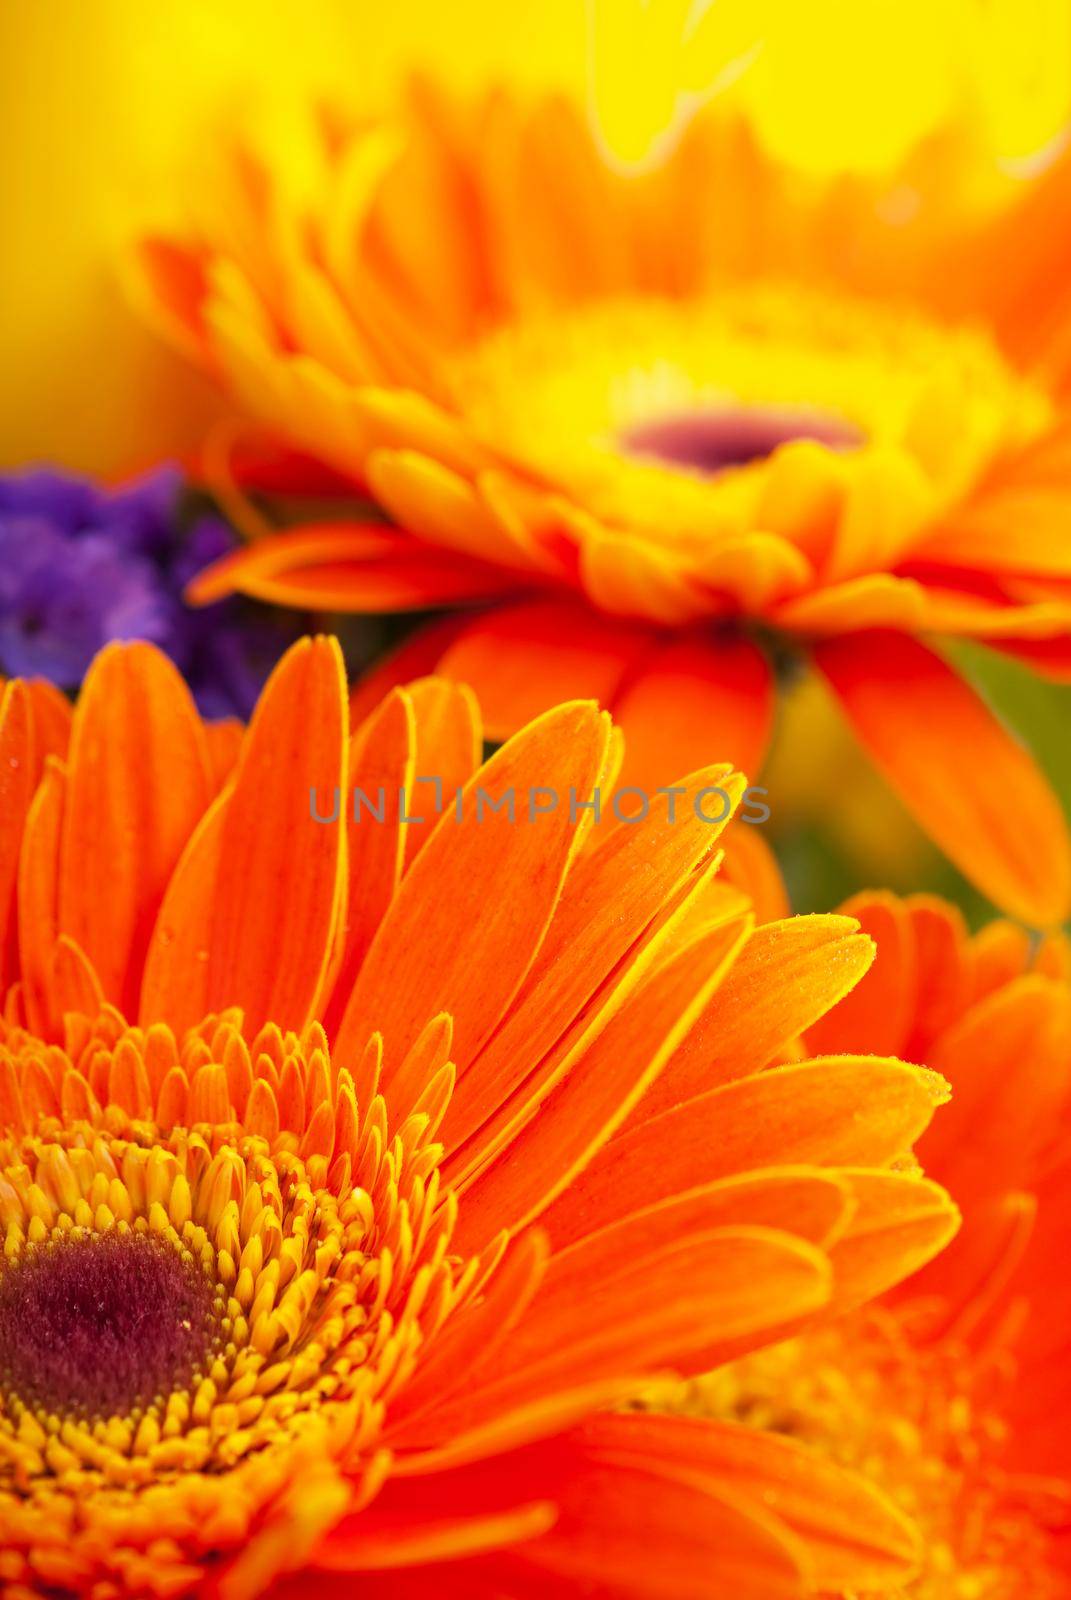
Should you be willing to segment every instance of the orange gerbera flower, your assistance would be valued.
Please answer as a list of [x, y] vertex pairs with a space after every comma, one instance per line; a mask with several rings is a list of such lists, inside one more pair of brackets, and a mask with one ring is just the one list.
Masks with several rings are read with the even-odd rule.
[[[807, 1508], [793, 1455], [764, 1446], [767, 1477], [739, 1492], [732, 1465], [697, 1476], [669, 1441], [661, 1459], [623, 1461], [577, 1427], [661, 1370], [700, 1371], [806, 1322], [816, 1310], [879, 1292], [940, 1249], [956, 1225], [953, 1205], [904, 1158], [945, 1092], [938, 1076], [888, 1058], [799, 1059], [793, 1043], [867, 968], [872, 946], [847, 917], [800, 918], [757, 928], [739, 895], [716, 884], [718, 825], [702, 819], [701, 789], [740, 797], [743, 779], [722, 767], [685, 779], [677, 815], [596, 828], [591, 805], [619, 753], [608, 718], [588, 702], [559, 707], [523, 730], [481, 768], [478, 717], [469, 691], [432, 679], [395, 692], [351, 735], [338, 646], [306, 639], [275, 670], [249, 728], [204, 728], [174, 667], [147, 645], [109, 646], [90, 670], [66, 744], [54, 700], [10, 683], [0, 712], [0, 948], [5, 962], [0, 1059], [0, 1578], [12, 1595], [308, 1592], [410, 1593], [679, 1595], [799, 1595], [821, 1579], [834, 1550], [864, 1585], [910, 1570], [912, 1532], [892, 1506], [846, 1474], [825, 1480]], [[353, 789], [361, 822], [317, 822], [340, 797]], [[442, 779], [446, 808], [435, 828], [429, 775]]]
[[1061, 920], [1071, 904], [1071, 857], [1061, 810], [1030, 759], [924, 638], [973, 637], [1063, 678], [1071, 674], [1071, 472], [1065, 399], [1070, 344], [1061, 250], [1071, 159], [980, 218], [978, 145], [968, 124], [951, 126], [887, 180], [808, 180], [765, 159], [746, 125], [718, 105], [697, 116], [664, 166], [641, 174], [617, 172], [604, 161], [577, 107], [559, 98], [526, 105], [501, 92], [459, 108], [423, 86], [393, 120], [371, 126], [324, 114], [302, 198], [244, 143], [225, 139], [224, 173], [197, 184], [199, 225], [186, 241], [148, 238], [139, 256], [156, 313], [260, 425], [365, 485], [398, 526], [358, 524], [341, 513], [246, 550], [195, 586], [201, 600], [234, 588], [288, 603], [394, 612], [467, 603], [481, 609], [415, 645], [399, 672], [436, 670], [474, 684], [496, 737], [568, 695], [594, 694], [627, 730], [629, 775], [663, 779], [719, 753], [756, 775], [770, 735], [776, 686], [763, 642], [771, 634], [809, 651], [872, 757], [939, 845], [1001, 906], [1039, 925]]
[[890, 1592], [916, 1600], [1055, 1600], [1071, 1592], [1071, 1475], [1067, 1443], [1071, 1420], [1071, 1289], [1065, 1264], [1071, 1209], [1071, 955], [1064, 940], [1033, 948], [1018, 928], [997, 923], [968, 939], [957, 911], [934, 899], [867, 895], [846, 907], [878, 941], [878, 959], [863, 982], [810, 1032], [810, 1044], [825, 1049], [900, 1049], [940, 1070], [953, 1085], [952, 1107], [920, 1141], [920, 1155], [962, 1203], [965, 1225], [952, 1247], [911, 1282], [871, 1307], [686, 1385], [658, 1385], [643, 1402], [685, 1417], [721, 1418], [715, 1437], [681, 1420], [678, 1447], [691, 1443], [697, 1468], [708, 1450], [718, 1458], [722, 1431], [731, 1447], [759, 1426], [787, 1435], [828, 1462], [861, 1470], [917, 1523], [925, 1554], [917, 1580]]

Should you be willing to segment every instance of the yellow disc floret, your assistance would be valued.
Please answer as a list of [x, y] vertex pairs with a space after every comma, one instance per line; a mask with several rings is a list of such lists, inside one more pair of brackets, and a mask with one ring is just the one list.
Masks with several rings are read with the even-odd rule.
[[[475, 437], [540, 482], [567, 494], [585, 511], [617, 526], [704, 547], [710, 536], [766, 527], [761, 496], [768, 459], [780, 448], [804, 444], [829, 456], [828, 470], [840, 478], [876, 451], [900, 457], [914, 481], [920, 521], [968, 490], [994, 460], [1040, 433], [1052, 411], [1046, 396], [1012, 370], [981, 330], [940, 325], [909, 308], [772, 282], [724, 287], [687, 300], [637, 296], [595, 302], [510, 323], [455, 358], [451, 368], [454, 404]], [[814, 507], [805, 502], [799, 507], [801, 545]]]
[[[349, 1072], [334, 1073], [320, 1028], [300, 1038], [268, 1026], [248, 1045], [234, 1016], [211, 1020], [180, 1043], [162, 1026], [142, 1032], [108, 1013], [93, 1025], [71, 1017], [65, 1050], [10, 1028], [0, 1036], [0, 1073], [7, 1133], [0, 1141], [0, 1580], [30, 1591], [182, 1594], [198, 1576], [199, 1563], [261, 1536], [230, 1570], [231, 1593], [256, 1593], [263, 1579], [299, 1556], [322, 1525], [375, 1494], [389, 1459], [379, 1440], [387, 1397], [411, 1370], [425, 1335], [465, 1294], [460, 1265], [446, 1254], [454, 1210], [439, 1200], [432, 1105], [419, 1106], [398, 1132], [389, 1135], [382, 1101], [373, 1095], [362, 1118]], [[303, 1491], [303, 1510], [287, 1510], [288, 1548], [280, 1553], [263, 1534], [280, 1502]]]

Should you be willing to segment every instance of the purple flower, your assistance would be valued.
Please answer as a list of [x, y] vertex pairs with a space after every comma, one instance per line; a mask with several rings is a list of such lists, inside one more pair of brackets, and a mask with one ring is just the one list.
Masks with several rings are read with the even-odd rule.
[[303, 619], [280, 615], [240, 598], [197, 611], [183, 603], [182, 590], [195, 573], [236, 545], [231, 529], [215, 515], [190, 516], [182, 476], [173, 468], [162, 468], [118, 491], [107, 491], [80, 477], [45, 469], [0, 477], [0, 675], [46, 678], [68, 692], [78, 688], [95, 653], [110, 640], [140, 638], [159, 644], [183, 672], [204, 716], [249, 715], [266, 675], [287, 645], [303, 630]]

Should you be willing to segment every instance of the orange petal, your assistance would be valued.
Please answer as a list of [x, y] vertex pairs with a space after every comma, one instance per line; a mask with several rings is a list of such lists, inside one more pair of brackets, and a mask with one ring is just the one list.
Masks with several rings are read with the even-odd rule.
[[1041, 639], [1019, 639], [1001, 637], [980, 640], [996, 650], [1028, 665], [1042, 677], [1054, 682], [1064, 684], [1071, 682], [1071, 638]]
[[419, 1566], [438, 1561], [463, 1559], [502, 1546], [509, 1546], [536, 1538], [553, 1526], [558, 1513], [552, 1499], [520, 1505], [494, 1515], [421, 1517], [408, 1512], [392, 1520], [378, 1506], [362, 1513], [354, 1533], [347, 1536], [336, 1530], [316, 1557], [317, 1568], [351, 1573]]
[[[1035, 942], [1028, 931], [1017, 924], [1005, 921], [996, 921], [985, 926], [971, 939], [971, 1001], [980, 1000], [1022, 976], [1034, 966]], [[1045, 943], [1050, 954], [1059, 950], [1064, 936], [1059, 935]], [[1065, 976], [1064, 971], [1046, 972], [1044, 962], [1036, 969], [1050, 976]]]
[[39, 768], [50, 754], [64, 760], [67, 756], [72, 720], [72, 709], [69, 701], [52, 683], [42, 679], [27, 680], [25, 687], [31, 699], [35, 730], [36, 758]]
[[[745, 1506], [719, 1491], [713, 1475], [690, 1470], [673, 1436], [663, 1445], [656, 1432], [667, 1419], [620, 1417], [623, 1427], [639, 1421], [634, 1452], [622, 1440], [619, 1462], [578, 1429], [554, 1441], [514, 1451], [503, 1458], [432, 1476], [389, 1479], [371, 1511], [344, 1519], [322, 1548], [330, 1551], [339, 1537], [357, 1539], [368, 1515], [387, 1514], [403, 1537], [407, 1520], [419, 1527], [425, 1516], [454, 1514], [458, 1520], [514, 1510], [523, 1497], [547, 1493], [558, 1514], [551, 1530], [519, 1547], [457, 1564], [422, 1565], [412, 1576], [396, 1569], [385, 1579], [362, 1575], [360, 1589], [375, 1600], [419, 1600], [429, 1592], [459, 1600], [578, 1600], [579, 1595], [613, 1595], [618, 1600], [709, 1600], [712, 1595], [740, 1600], [803, 1600], [806, 1557], [801, 1545], [755, 1502]], [[347, 1600], [354, 1578], [331, 1573], [316, 1576], [316, 1591], [327, 1600]], [[304, 1590], [295, 1582], [279, 1590], [279, 1600], [301, 1600]]]
[[190, 602], [203, 606], [236, 591], [279, 604], [332, 611], [392, 612], [426, 608], [436, 604], [455, 603], [501, 593], [508, 585], [508, 576], [452, 552], [431, 549], [383, 524], [326, 524], [307, 527], [260, 539], [226, 556], [197, 575], [188, 588]]
[[51, 988], [55, 1007], [61, 1015], [75, 1011], [87, 1017], [96, 1017], [102, 1008], [103, 998], [99, 980], [91, 964], [75, 941], [66, 935], [60, 935], [53, 950]]
[[452, 1018], [444, 1012], [428, 1023], [406, 1055], [394, 1076], [390, 1103], [392, 1116], [398, 1121], [412, 1111], [429, 1117], [437, 1125], [426, 1135], [429, 1139], [435, 1136], [453, 1084], [455, 1072], [451, 1059], [453, 1030]]
[[[461, 822], [445, 817], [405, 876], [370, 949], [343, 1018], [335, 1047], [342, 1056], [359, 1051], [373, 1030], [381, 1031], [393, 1061], [399, 1061], [427, 1021], [445, 1010], [455, 1018], [456, 1063], [462, 1069], [496, 1025], [532, 963], [557, 904], [568, 868], [583, 840], [585, 812], [570, 819], [569, 793], [586, 802], [601, 779], [609, 741], [609, 722], [590, 702], [563, 706], [536, 721], [504, 746], [461, 793]], [[529, 791], [554, 786], [562, 802], [551, 814], [529, 814]], [[490, 810], [480, 792], [502, 808]], [[523, 897], [513, 894], [515, 884], [525, 884]]]
[[959, 1211], [943, 1187], [911, 1174], [863, 1171], [844, 1174], [851, 1179], [855, 1210], [845, 1234], [829, 1250], [835, 1276], [834, 1303], [838, 1309], [854, 1306], [877, 1296], [914, 1273], [946, 1247], [959, 1228]]
[[[487, 563], [486, 571], [493, 571], [496, 566], [528, 568], [537, 564], [507, 535], [475, 489], [461, 474], [455, 473], [438, 461], [412, 450], [375, 450], [366, 460], [366, 475], [375, 499], [400, 527], [412, 529], [421, 540], [459, 557], [466, 563]], [[509, 580], [508, 572], [498, 572], [499, 585], [504, 587]]]
[[0, 995], [17, 976], [16, 941], [16, 887], [19, 855], [26, 821], [34, 791], [36, 758], [32, 706], [26, 687], [21, 682], [10, 682], [0, 692], [0, 813], [3, 817], [3, 832], [0, 838]]
[[733, 960], [747, 927], [734, 924], [700, 937], [637, 986], [543, 1102], [534, 1116], [465, 1194], [456, 1240], [478, 1245], [497, 1227], [516, 1228], [538, 1216], [571, 1182], [624, 1119], [662, 1069], [677, 1042]]
[[[816, 1174], [811, 1178], [786, 1176], [725, 1180], [639, 1211], [577, 1241], [552, 1257], [540, 1293], [541, 1315], [555, 1299], [562, 1306], [573, 1296], [595, 1295], [622, 1275], [643, 1272], [645, 1263], [652, 1262], [687, 1238], [715, 1233], [724, 1228], [770, 1227], [761, 1219], [762, 1200], [775, 1202], [772, 1208], [783, 1212], [792, 1199], [802, 1199], [809, 1212], [803, 1230], [791, 1225], [783, 1230], [811, 1244], [820, 1242], [807, 1234], [818, 1231], [822, 1244], [849, 1213], [850, 1190], [835, 1179]], [[757, 1201], [754, 1214], [746, 1209], [750, 1201]]]
[[489, 146], [480, 160], [493, 196], [494, 214], [507, 216], [512, 251], [504, 240], [501, 246], [509, 265], [511, 291], [527, 301], [528, 297], [570, 297], [627, 292], [631, 285], [632, 261], [630, 242], [620, 213], [622, 177], [604, 159], [590, 134], [581, 100], [547, 95], [521, 113], [518, 127], [506, 122], [506, 112], [484, 132]]
[[971, 979], [971, 957], [964, 918], [959, 908], [932, 895], [920, 894], [908, 897], [906, 903], [910, 916], [915, 949], [916, 995], [912, 1031], [903, 1048], [908, 1058], [925, 1060], [933, 1039], [958, 1016], [969, 1002]]
[[832, 1008], [808, 1025], [808, 1042], [812, 1050], [827, 1053], [867, 1049], [890, 1055], [903, 1051], [915, 1017], [917, 986], [915, 937], [907, 905], [890, 894], [864, 894], [847, 901], [841, 912], [856, 919], [862, 932], [874, 940], [875, 960], [859, 980]]
[[131, 288], [140, 306], [163, 334], [199, 365], [207, 356], [202, 310], [207, 293], [206, 264], [195, 251], [175, 244], [166, 238], [147, 236], [138, 243], [132, 260], [127, 265]]
[[[471, 686], [479, 701], [489, 737], [500, 741], [560, 702], [578, 697], [591, 698], [610, 708], [624, 678], [650, 647], [651, 632], [640, 624], [613, 621], [588, 608], [567, 602], [536, 601], [503, 606], [470, 623], [444, 654], [436, 670]], [[671, 766], [673, 776], [702, 765], [711, 755], [728, 760], [721, 749], [709, 749], [701, 759]]]
[[59, 927], [79, 944], [99, 976], [106, 999], [133, 1015], [151, 927], [172, 871], [212, 796], [204, 730], [185, 684], [170, 661], [151, 645], [110, 645], [98, 655], [85, 679], [72, 727], [61, 863]]
[[414, 774], [411, 799], [406, 812], [413, 820], [405, 825], [405, 850], [407, 864], [411, 864], [444, 811], [449, 812], [458, 791], [470, 781], [480, 765], [483, 743], [480, 705], [470, 689], [440, 677], [429, 677], [410, 684], [405, 689], [413, 709], [415, 742]]
[[620, 782], [654, 788], [713, 761], [729, 763], [753, 779], [762, 767], [771, 732], [774, 706], [773, 678], [766, 658], [758, 648], [743, 638], [684, 637], [648, 654], [614, 705], [614, 715], [625, 734], [625, 760]]
[[848, 579], [787, 602], [776, 609], [771, 618], [773, 625], [791, 632], [821, 636], [855, 633], [863, 629], [890, 628], [914, 629], [920, 625], [924, 617], [925, 594], [918, 582], [891, 574], [879, 573]]
[[[933, 1309], [933, 1320], [927, 1320], [927, 1339], [951, 1338], [958, 1347], [996, 1336], [998, 1343], [1008, 1337], [1008, 1305], [1022, 1304], [1021, 1296], [1028, 1287], [1029, 1269], [1023, 1262], [1036, 1235], [1039, 1208], [1036, 1196], [1017, 1193], [969, 1205], [960, 1234], [928, 1265], [902, 1285], [902, 1295], [910, 1303]], [[1027, 1382], [1040, 1375], [1023, 1372]]]
[[[1008, 594], [1028, 603], [1017, 604], [1000, 594], [988, 598], [971, 591], [965, 582], [957, 585], [953, 579], [941, 584], [936, 577], [929, 577], [924, 590], [924, 620], [919, 631], [976, 638], [998, 650], [1002, 639], [1010, 640], [1013, 654], [1016, 641], [1058, 642], [1067, 635], [1071, 614], [1066, 597], [1052, 598], [1044, 595], [1045, 580], [1006, 579], [1004, 585]], [[1063, 580], [1049, 580], [1054, 587]]]
[[933, 1041], [970, 1004], [970, 967], [980, 974], [980, 942], [993, 933], [1012, 938], [1010, 971], [1002, 961], [994, 963], [993, 981], [1002, 985], [1025, 970], [1029, 944], [1028, 933], [1009, 923], [990, 923], [970, 951], [964, 921], [956, 908], [930, 894], [916, 894], [907, 900], [873, 890], [846, 900], [841, 913], [855, 918], [876, 945], [874, 964], [847, 996], [806, 1030], [809, 1047], [829, 1054], [862, 1049], [901, 1054], [914, 1061], [928, 1061]]
[[947, 1086], [936, 1075], [894, 1060], [872, 1057], [817, 1058], [797, 1065], [775, 1068], [713, 1090], [664, 1112], [646, 1124], [630, 1125], [600, 1152], [564, 1199], [551, 1207], [541, 1220], [557, 1247], [638, 1207], [731, 1174], [787, 1165], [885, 1165], [909, 1150], [947, 1095]]
[[406, 448], [417, 451], [420, 456], [440, 462], [451, 471], [474, 477], [489, 465], [491, 457], [473, 438], [464, 425], [443, 408], [412, 390], [361, 387], [352, 397], [354, 413], [360, 422], [365, 448], [369, 451], [397, 452]]
[[[469, 1452], [485, 1448], [482, 1431], [491, 1418], [498, 1427], [516, 1407], [528, 1412], [540, 1397], [569, 1394], [594, 1381], [611, 1381], [620, 1373], [625, 1391], [645, 1374], [665, 1368], [710, 1364], [712, 1348], [725, 1341], [752, 1341], [785, 1316], [804, 1317], [828, 1300], [832, 1280], [825, 1255], [805, 1241], [773, 1230], [743, 1227], [714, 1229], [673, 1239], [640, 1260], [613, 1256], [606, 1276], [578, 1293], [567, 1283], [541, 1291], [491, 1367], [475, 1366], [462, 1397], [435, 1415], [434, 1424], [448, 1439], [429, 1459], [439, 1466], [477, 1457]], [[410, 1449], [420, 1441], [404, 1434]]]
[[[400, 882], [405, 846], [402, 797], [411, 793], [414, 763], [415, 732], [412, 701], [406, 692], [394, 689], [349, 742], [348, 779], [336, 827], [347, 831], [348, 881], [345, 917], [339, 931], [342, 946], [331, 979], [331, 998], [324, 1011], [324, 1023], [330, 1036], [337, 1028], [366, 953]], [[352, 820], [354, 807], [360, 820]]]
[[512, 1391], [499, 1388], [473, 1395], [446, 1408], [443, 1418], [418, 1419], [411, 1429], [403, 1428], [397, 1438], [396, 1473], [416, 1477], [431, 1473], [438, 1474], [484, 1461], [560, 1434], [590, 1414], [621, 1403], [642, 1384], [642, 1375], [627, 1377], [604, 1367], [599, 1377], [569, 1387], [552, 1378], [543, 1386], [529, 1384], [526, 1374]]
[[27, 1120], [20, 1079], [22, 1075], [17, 1071], [15, 1060], [6, 1052], [0, 1059], [0, 1124], [8, 1135], [12, 1132], [21, 1133], [27, 1130]]
[[943, 304], [960, 320], [980, 318], [997, 331], [1000, 344], [1011, 351], [1017, 366], [1030, 371], [1039, 365], [1053, 387], [1066, 385], [1067, 282], [1062, 268], [1066, 260], [1066, 232], [1063, 221], [1068, 212], [1071, 159], [1062, 137], [1055, 152], [1045, 151], [1043, 169], [1029, 181], [1018, 181], [1009, 204], [985, 209], [979, 222], [965, 230], [956, 229], [932, 263], [932, 286]]
[[304, 639], [290, 649], [269, 678], [250, 725], [223, 818], [207, 966], [207, 1004], [212, 1011], [240, 1005], [247, 1029], [254, 1031], [267, 1021], [299, 1031], [306, 1025], [325, 977], [345, 891], [345, 824], [315, 822], [310, 809], [314, 794], [319, 815], [330, 815], [333, 796], [344, 788], [348, 712], [342, 654], [333, 638]]
[[632, 1237], [642, 1237], [644, 1232], [679, 1227], [682, 1217], [702, 1215], [710, 1226], [757, 1226], [790, 1233], [824, 1248], [840, 1231], [852, 1208], [852, 1185], [837, 1172], [808, 1167], [786, 1167], [729, 1176], [683, 1194], [673, 1194], [603, 1226], [597, 1235], [586, 1234], [555, 1256], [556, 1263], [591, 1237], [620, 1238], [625, 1228], [638, 1230]]
[[990, 492], [952, 521], [943, 524], [913, 552], [917, 559], [982, 572], [1028, 574], [1062, 578], [1071, 576], [1071, 555], [1063, 534], [1071, 500], [1065, 483], [1052, 486], [1027, 482], [1017, 485], [1013, 482]]
[[689, 570], [716, 594], [730, 597], [734, 609], [750, 614], [761, 614], [788, 597], [800, 593], [814, 578], [814, 568], [795, 541], [764, 531], [749, 531], [714, 539], [689, 564]]
[[815, 659], [836, 692], [858, 737], [924, 829], [994, 901], [1031, 923], [1047, 926], [1063, 919], [1071, 908], [1071, 849], [1060, 805], [1027, 752], [1012, 739], [974, 693], [939, 658], [915, 640], [895, 634], [865, 634], [816, 646]]
[[[553, 1594], [556, 1575], [569, 1585], [562, 1594], [611, 1594], [625, 1600], [708, 1600], [800, 1600], [811, 1588], [804, 1550], [758, 1506], [746, 1507], [712, 1492], [709, 1480], [650, 1461], [632, 1466], [607, 1465], [566, 1482], [555, 1495], [560, 1517], [554, 1529], [523, 1552], [523, 1558], [540, 1575], [524, 1600]], [[508, 1586], [495, 1593], [515, 1593]]]
[[247, 489], [252, 493], [336, 502], [353, 496], [355, 478], [335, 471], [325, 462], [301, 451], [275, 436], [264, 432], [245, 419], [229, 418], [209, 434], [196, 463], [195, 476], [204, 480], [217, 498], [225, 499], [227, 488]]
[[849, 917], [818, 915], [791, 918], [756, 928], [640, 1106], [636, 1120], [643, 1121], [726, 1082], [749, 1075], [767, 1064], [784, 1046], [794, 1040], [858, 981], [874, 958], [871, 942]]
[[165, 1020], [177, 1034], [196, 1024], [208, 1013], [208, 961], [215, 890], [223, 847], [224, 827], [230, 796], [229, 789], [217, 797], [196, 828], [166, 890], [147, 949], [138, 1012], [143, 1027]]
[[142, 1020], [167, 1019], [176, 1030], [230, 1005], [241, 1005], [251, 1030], [270, 1018], [282, 1027], [303, 1028], [325, 977], [344, 893], [344, 821], [318, 825], [311, 816], [311, 793], [322, 811], [343, 788], [347, 693], [337, 644], [318, 637], [295, 644], [271, 674], [250, 726], [235, 777], [202, 821], [172, 879], [155, 924], [141, 997]]
[[769, 792], [751, 786], [745, 798], [740, 815], [728, 831], [724, 842], [726, 854], [721, 876], [724, 884], [735, 886], [751, 904], [758, 922], [763, 923], [782, 920], [791, 914], [791, 905], [786, 886], [773, 850], [763, 837], [760, 813], [752, 808], [765, 804], [764, 796]]
[[609, 528], [578, 509], [562, 504], [560, 513], [579, 543], [580, 574], [583, 588], [593, 605], [613, 615], [630, 616], [678, 627], [710, 615], [712, 599], [699, 583], [691, 579], [663, 548], [619, 530]]
[[981, 1000], [936, 1040], [927, 1057], [935, 1069], [947, 1075], [953, 1091], [951, 1104], [921, 1146], [924, 1165], [968, 1207], [974, 1198], [1032, 1186], [1043, 1153], [1071, 1096], [1071, 994], [1066, 986], [1039, 975], [1025, 975]]
[[[647, 932], [655, 929], [663, 913], [675, 911], [675, 901], [696, 885], [695, 875], [712, 854], [724, 824], [703, 821], [692, 801], [709, 788], [719, 788], [727, 805], [737, 802], [744, 781], [728, 769], [714, 768], [683, 781], [673, 823], [668, 822], [669, 801], [654, 801], [646, 818], [613, 828], [577, 865], [566, 886], [545, 943], [509, 1015], [469, 1071], [461, 1071], [443, 1135], [451, 1155], [517, 1093], [531, 1073], [543, 1063], [600, 990], [617, 978], [598, 1011], [603, 1023], [626, 996], [627, 960]], [[649, 1062], [662, 1043], [657, 1012], [650, 1029], [641, 1026], [635, 1040]], [[636, 1049], [629, 1049], [626, 1060], [631, 1063]], [[554, 1080], [542, 1083], [544, 1095]], [[623, 1062], [625, 1078], [631, 1069]]]
[[509, 554], [504, 557], [512, 567], [520, 556], [521, 564], [534, 569], [531, 582], [538, 583], [537, 573], [550, 580], [571, 579], [575, 570], [575, 554], [573, 544], [562, 522], [554, 496], [506, 469], [493, 468], [480, 471], [476, 480], [483, 503], [494, 518]]
[[821, 1454], [792, 1440], [741, 1425], [676, 1417], [609, 1415], [594, 1419], [578, 1431], [593, 1458], [611, 1463], [663, 1467], [700, 1476], [719, 1487], [741, 1510], [753, 1505], [757, 1513], [776, 1518], [804, 1547], [812, 1567], [816, 1589], [826, 1592], [886, 1590], [899, 1586], [911, 1577], [920, 1555], [919, 1539], [910, 1521], [860, 1476], [828, 1462]]
[[824, 588], [831, 589], [835, 583], [880, 573], [896, 566], [905, 552], [909, 550], [933, 511], [933, 495], [921, 467], [906, 450], [870, 445], [858, 454], [845, 487], [845, 497], [834, 540], [823, 571]]
[[391, 1409], [390, 1430], [395, 1430], [446, 1405], [466, 1383], [475, 1364], [488, 1365], [496, 1359], [496, 1352], [528, 1309], [545, 1271], [548, 1251], [544, 1236], [532, 1229], [516, 1241], [490, 1279], [489, 1288], [477, 1301], [455, 1314], [437, 1338], [411, 1381], [405, 1387]]
[[[1066, 983], [1071, 983], [1071, 939], [1061, 931], [1042, 938], [1033, 950], [1033, 969], [1040, 973]], [[975, 964], [976, 976], [985, 972], [984, 962], [979, 959], [977, 948]]]
[[27, 814], [19, 864], [17, 890], [19, 957], [28, 1027], [39, 1036], [51, 1037], [61, 1020], [51, 992], [52, 958], [58, 927], [60, 845], [66, 792], [66, 772], [54, 759], [46, 763], [44, 775]]

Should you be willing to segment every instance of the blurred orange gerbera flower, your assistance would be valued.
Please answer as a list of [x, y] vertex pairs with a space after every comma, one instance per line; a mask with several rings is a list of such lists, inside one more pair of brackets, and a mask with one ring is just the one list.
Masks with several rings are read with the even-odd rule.
[[[54, 697], [9, 683], [0, 711], [0, 946], [5, 962], [0, 1052], [0, 1577], [13, 1594], [280, 1594], [330, 1592], [457, 1594], [698, 1594], [715, 1581], [740, 1595], [802, 1595], [836, 1554], [864, 1585], [911, 1568], [912, 1532], [891, 1505], [846, 1474], [823, 1478], [814, 1497], [776, 1440], [743, 1494], [732, 1465], [697, 1476], [669, 1440], [661, 1458], [624, 1461], [576, 1429], [660, 1370], [700, 1371], [806, 1322], [815, 1311], [875, 1294], [931, 1257], [955, 1229], [955, 1208], [905, 1157], [944, 1093], [939, 1077], [889, 1058], [800, 1059], [793, 1042], [866, 970], [873, 948], [848, 917], [802, 918], [756, 928], [740, 896], [716, 883], [718, 825], [701, 819], [700, 789], [740, 796], [742, 779], [721, 767], [685, 779], [676, 816], [596, 828], [590, 805], [618, 755], [608, 718], [589, 703], [566, 704], [526, 727], [481, 769], [476, 705], [467, 689], [432, 679], [396, 691], [351, 735], [338, 646], [306, 639], [275, 670], [249, 728], [203, 726], [175, 669], [148, 645], [110, 646], [91, 668], [67, 739]], [[450, 801], [433, 829], [432, 774]], [[361, 822], [345, 822], [353, 786]]]
[[1022, 189], [996, 217], [979, 203], [981, 158], [968, 121], [949, 127], [887, 179], [808, 180], [767, 160], [740, 119], [716, 106], [697, 116], [664, 166], [637, 175], [607, 165], [576, 106], [558, 98], [524, 105], [503, 91], [459, 107], [423, 86], [393, 120], [368, 126], [325, 113], [301, 198], [246, 142], [224, 140], [223, 172], [198, 182], [198, 224], [186, 240], [147, 238], [139, 277], [157, 316], [270, 432], [365, 485], [398, 526], [360, 524], [340, 513], [250, 548], [199, 583], [202, 600], [235, 587], [286, 603], [390, 612], [466, 604], [480, 609], [415, 645], [399, 671], [436, 670], [474, 684], [496, 737], [568, 695], [594, 694], [627, 729], [629, 774], [665, 778], [720, 753], [756, 775], [770, 734], [776, 687], [764, 642], [773, 636], [810, 652], [872, 757], [935, 840], [998, 904], [1039, 925], [1061, 920], [1071, 906], [1071, 860], [1062, 812], [1031, 760], [925, 638], [970, 636], [1064, 678], [1071, 672], [1071, 470], [1065, 402], [1069, 341], [1061, 232], [1071, 161]]
[[919, 1154], [963, 1206], [964, 1226], [952, 1247], [906, 1286], [848, 1317], [689, 1383], [656, 1385], [642, 1403], [689, 1418], [718, 1419], [715, 1437], [680, 1419], [678, 1448], [692, 1447], [697, 1468], [724, 1430], [730, 1445], [758, 1426], [782, 1433], [826, 1462], [861, 1470], [915, 1521], [922, 1537], [923, 1565], [915, 1581], [892, 1592], [916, 1600], [1058, 1600], [1071, 1585], [1071, 1479], [1067, 1443], [1071, 1417], [1071, 1290], [1066, 1269], [1067, 1232], [1071, 1215], [1071, 955], [1063, 939], [1032, 948], [1020, 929], [997, 923], [968, 939], [955, 909], [933, 899], [866, 895], [846, 907], [877, 940], [879, 958], [859, 986], [812, 1030], [808, 1042], [823, 1049], [900, 1049], [940, 1070], [953, 1085], [950, 1109], [920, 1141]]

